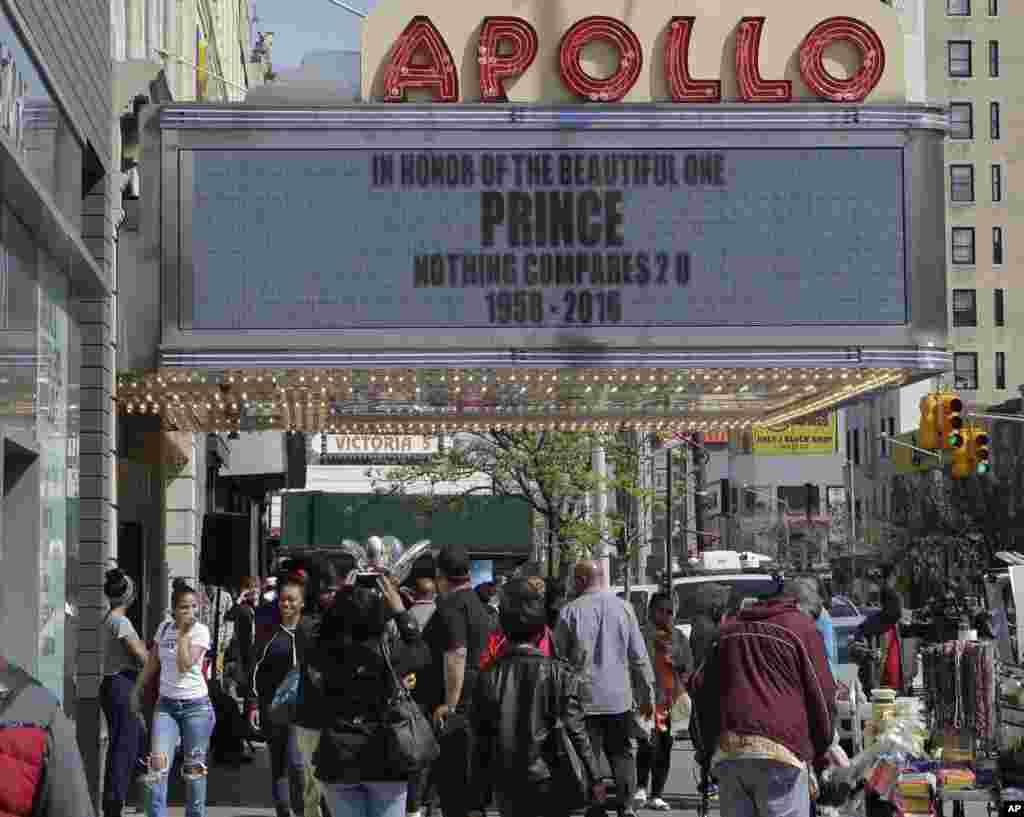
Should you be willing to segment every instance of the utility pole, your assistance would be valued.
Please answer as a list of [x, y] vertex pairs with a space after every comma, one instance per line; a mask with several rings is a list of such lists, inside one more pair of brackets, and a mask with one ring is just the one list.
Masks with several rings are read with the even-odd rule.
[[[684, 489], [681, 506], [680, 519], [681, 545], [679, 551], [679, 559], [681, 564], [688, 560], [689, 555], [688, 548], [689, 535], [688, 530], [689, 525], [688, 508], [691, 492], [685, 490], [687, 486], [685, 474], [686, 476], [690, 460], [690, 456], [689, 452], [684, 452], [683, 470], [684, 476]], [[701, 497], [694, 497], [695, 503], [700, 503]]]
[[664, 581], [666, 592], [672, 593], [672, 545], [673, 523], [673, 447], [666, 447], [666, 530], [664, 551], [665, 561]]
[[[705, 495], [707, 453], [703, 445], [703, 433], [696, 432], [690, 436], [693, 443], [692, 448], [694, 452], [694, 489], [695, 501], [694, 526], [696, 530], [701, 532], [706, 531], [706, 515], [702, 499]], [[704, 552], [705, 544], [702, 533], [697, 533], [698, 552]]]

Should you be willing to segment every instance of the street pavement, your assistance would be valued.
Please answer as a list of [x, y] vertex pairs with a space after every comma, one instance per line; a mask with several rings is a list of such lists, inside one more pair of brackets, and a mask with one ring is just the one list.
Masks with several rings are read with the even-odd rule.
[[[276, 817], [270, 792], [269, 757], [265, 746], [257, 745], [253, 763], [239, 767], [213, 766], [210, 770], [208, 785], [208, 817]], [[676, 743], [671, 770], [664, 798], [672, 807], [672, 811], [663, 813], [693, 817], [698, 805], [695, 768], [691, 743], [685, 740]], [[176, 769], [169, 793], [169, 817], [183, 817], [183, 787]], [[966, 817], [986, 817], [985, 805], [969, 802], [966, 806]], [[657, 813], [649, 810], [639, 810], [638, 815], [653, 815]], [[717, 816], [717, 806], [713, 801], [712, 814]], [[497, 812], [489, 812], [487, 817], [497, 817]], [[946, 815], [952, 814], [952, 809], [947, 806]], [[435, 817], [440, 817], [439, 811], [434, 811]]]

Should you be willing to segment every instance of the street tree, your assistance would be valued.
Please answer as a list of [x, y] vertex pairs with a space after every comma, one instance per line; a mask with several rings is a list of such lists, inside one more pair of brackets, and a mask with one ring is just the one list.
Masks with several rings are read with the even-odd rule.
[[[885, 520], [885, 552], [910, 580], [912, 592], [920, 603], [945, 590], [952, 581], [965, 580], [969, 583], [977, 581], [983, 572], [995, 565], [995, 552], [1014, 548], [1012, 544], [1023, 533], [1024, 505], [1012, 479], [1002, 479], [988, 475], [977, 475], [954, 481], [946, 471], [932, 471], [922, 474], [902, 476], [893, 481], [892, 511]], [[1015, 468], [1008, 468], [1006, 474], [1015, 474]]]
[[[615, 546], [624, 557], [634, 556], [646, 540], [644, 518], [653, 501], [653, 492], [644, 485], [640, 467], [642, 456], [637, 436], [610, 432], [584, 433], [550, 430], [537, 431], [494, 429], [456, 434], [439, 453], [425, 461], [367, 472], [377, 493], [416, 495], [426, 510], [443, 506], [457, 508], [467, 495], [487, 493], [526, 503], [543, 522], [550, 553], [559, 553], [563, 576], [568, 563]], [[592, 512], [590, 499], [601, 491], [617, 499], [602, 517]], [[596, 472], [591, 463], [596, 449], [603, 449], [608, 466], [605, 476]]]

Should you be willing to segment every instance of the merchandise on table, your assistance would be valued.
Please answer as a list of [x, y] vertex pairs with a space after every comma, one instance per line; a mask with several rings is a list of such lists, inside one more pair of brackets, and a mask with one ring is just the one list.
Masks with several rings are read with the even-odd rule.
[[933, 726], [936, 731], [966, 729], [987, 746], [994, 745], [996, 737], [996, 646], [994, 642], [951, 641], [922, 650], [922, 659], [924, 682], [931, 698]]
[[943, 768], [937, 774], [937, 778], [940, 786], [946, 791], [955, 791], [973, 787], [975, 785], [976, 779], [974, 772], [967, 769], [953, 768]]

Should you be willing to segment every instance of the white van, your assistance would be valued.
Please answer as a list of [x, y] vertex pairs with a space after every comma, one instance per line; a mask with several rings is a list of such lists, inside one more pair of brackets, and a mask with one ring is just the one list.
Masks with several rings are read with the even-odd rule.
[[[663, 585], [653, 584], [631, 584], [629, 598], [641, 627], [646, 625], [650, 602], [654, 594], [664, 590]], [[625, 588], [620, 585], [610, 588], [620, 598], [625, 599]]]

